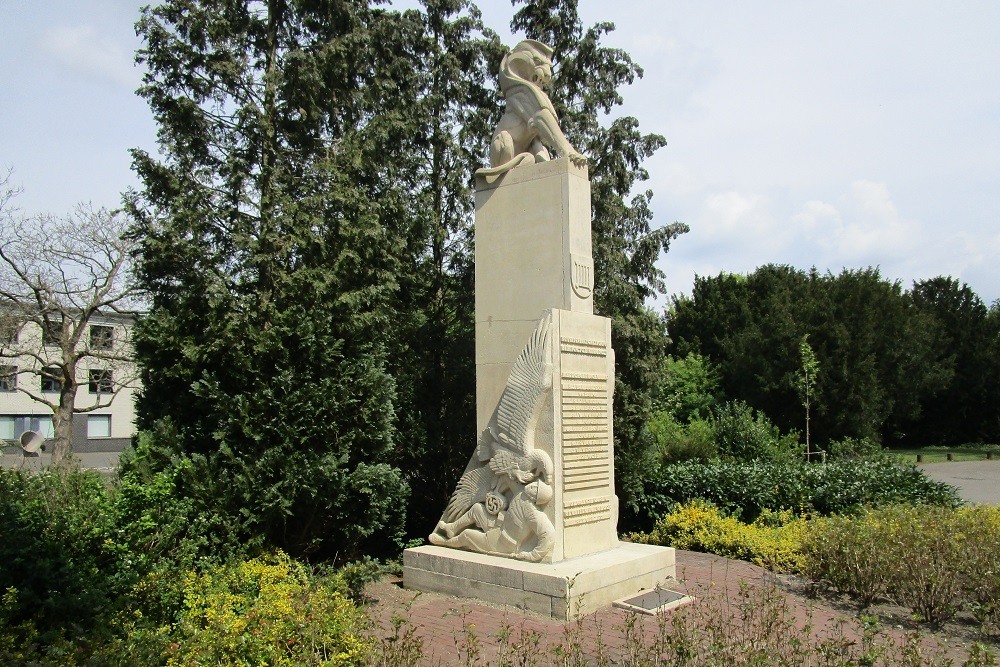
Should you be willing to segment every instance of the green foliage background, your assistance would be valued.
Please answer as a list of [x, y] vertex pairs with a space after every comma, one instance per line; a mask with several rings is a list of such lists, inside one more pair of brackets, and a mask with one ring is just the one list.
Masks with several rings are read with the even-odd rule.
[[795, 269], [787, 266], [764, 265], [748, 275], [728, 274], [697, 278], [691, 295], [675, 297], [666, 317], [674, 357], [701, 354], [720, 372], [720, 389], [727, 399], [744, 401], [769, 416], [782, 431], [804, 430], [805, 421], [799, 394], [801, 362], [797, 346], [806, 335], [820, 369], [811, 396], [811, 432], [819, 447], [847, 437], [864, 438], [891, 445], [953, 444], [1000, 441], [996, 406], [1000, 404], [1000, 307], [989, 308], [965, 285], [944, 277], [916, 282], [910, 290], [882, 277], [876, 268], [845, 270], [837, 275]]

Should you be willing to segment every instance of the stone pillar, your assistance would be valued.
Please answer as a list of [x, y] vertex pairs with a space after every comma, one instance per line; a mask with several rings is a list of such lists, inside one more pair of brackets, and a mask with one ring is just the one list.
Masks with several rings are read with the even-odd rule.
[[593, 266], [590, 215], [590, 185], [586, 167], [576, 167], [567, 158], [515, 169], [492, 183], [482, 176], [476, 179], [475, 266], [476, 366], [477, 376], [477, 431], [481, 434], [488, 424], [502, 392], [512, 365], [545, 311], [554, 309], [593, 314]]
[[479, 175], [476, 184], [476, 325], [477, 431], [482, 434], [491, 421], [515, 360], [543, 315], [552, 314], [553, 393], [535, 435], [535, 447], [551, 455], [556, 472], [554, 501], [545, 509], [556, 528], [557, 539], [551, 562], [608, 549], [616, 545], [617, 501], [614, 490], [612, 399], [614, 384], [614, 360], [610, 337], [610, 320], [593, 314], [593, 267], [591, 230], [590, 185], [586, 166], [576, 166], [566, 158], [515, 169], [493, 183]]
[[[478, 174], [476, 185], [476, 296], [477, 448], [441, 521], [430, 536], [432, 544], [404, 551], [404, 586], [520, 606], [562, 619], [599, 609], [615, 600], [655, 586], [674, 576], [674, 549], [618, 542], [617, 532], [618, 504], [615, 494], [613, 432], [614, 354], [611, 343], [611, 320], [593, 313], [593, 267], [590, 218], [590, 185], [586, 168], [562, 159], [519, 167], [492, 179]], [[511, 518], [513, 504], [521, 503], [530, 481], [542, 479], [551, 487], [551, 499], [535, 502], [530, 525]], [[516, 550], [493, 538], [510, 526], [531, 527], [536, 540], [519, 540]], [[482, 502], [489, 494], [510, 493], [515, 490], [506, 515]], [[517, 485], [518, 470], [528, 475]], [[550, 461], [541, 472], [540, 458]]]

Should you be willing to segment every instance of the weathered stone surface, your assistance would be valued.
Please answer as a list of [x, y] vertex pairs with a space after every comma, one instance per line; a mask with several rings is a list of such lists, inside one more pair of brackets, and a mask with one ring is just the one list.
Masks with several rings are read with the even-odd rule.
[[523, 562], [484, 554], [464, 552], [442, 547], [426, 546], [405, 550], [403, 576], [407, 587], [515, 606], [567, 621], [578, 614], [586, 614], [609, 605], [614, 600], [646, 590], [651, 590], [674, 576], [675, 565], [674, 550], [638, 544], [622, 543], [614, 549], [549, 564]]
[[586, 164], [586, 158], [573, 148], [561, 130], [554, 107], [544, 89], [550, 84], [552, 76], [552, 48], [535, 40], [527, 39], [516, 45], [502, 61], [499, 76], [500, 89], [505, 95], [507, 106], [492, 139], [490, 153], [491, 166], [476, 172], [482, 177], [492, 179], [519, 167], [551, 160], [550, 149], [578, 164]]

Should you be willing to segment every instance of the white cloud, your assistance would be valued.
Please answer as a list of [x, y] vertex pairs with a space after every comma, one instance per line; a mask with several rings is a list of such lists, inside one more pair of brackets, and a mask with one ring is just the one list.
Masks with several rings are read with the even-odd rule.
[[911, 281], [949, 274], [961, 280], [983, 282], [978, 277], [989, 272], [996, 257], [1000, 256], [1000, 232], [985, 236], [958, 229], [948, 230], [930, 226], [901, 214], [885, 183], [858, 179], [834, 204], [818, 200], [807, 201], [791, 218], [798, 230], [794, 244], [796, 256], [810, 259], [813, 264], [836, 272], [842, 268], [879, 266], [887, 279], [901, 279], [906, 287]]
[[133, 66], [131, 53], [109, 39], [100, 36], [94, 26], [86, 25], [52, 27], [46, 30], [41, 38], [41, 46], [60, 63], [79, 73], [93, 79], [134, 87], [139, 81], [139, 74]]
[[812, 266], [837, 272], [842, 267], [893, 266], [892, 276], [910, 275], [911, 264], [925, 262], [926, 258], [917, 245], [921, 230], [918, 222], [902, 218], [885, 184], [859, 179], [851, 184], [847, 191], [833, 203], [817, 199], [807, 201], [796, 208], [781, 197], [733, 189], [705, 194], [690, 237], [681, 239], [662, 267], [667, 271], [671, 291], [685, 291], [691, 287], [683, 284], [683, 274], [714, 275], [720, 271], [748, 273], [767, 263], [789, 264], [804, 269]]
[[866, 180], [857, 180], [851, 184], [850, 189], [838, 201], [839, 206], [820, 201], [809, 201], [791, 218], [803, 224], [801, 231], [809, 235], [802, 240], [822, 251], [824, 262], [845, 265], [880, 265], [906, 258], [913, 254], [915, 241], [923, 235], [918, 221], [902, 219], [885, 184]]
[[745, 193], [734, 190], [709, 194], [705, 199], [697, 227], [703, 230], [707, 236], [717, 241], [723, 241], [728, 245], [744, 249], [752, 247], [773, 249], [777, 245], [782, 246], [788, 235], [788, 226], [783, 224], [771, 214], [767, 197], [756, 193]]
[[670, 293], [689, 292], [694, 275], [715, 275], [721, 271], [741, 273], [753, 271], [759, 265], [771, 262], [789, 262], [789, 248], [794, 230], [783, 220], [775, 216], [771, 210], [771, 200], [763, 194], [735, 189], [703, 193], [697, 214], [691, 220], [691, 232], [679, 238], [660, 265], [666, 274], [667, 288]]
[[802, 230], [810, 233], [833, 226], [842, 226], [841, 216], [837, 208], [830, 204], [819, 200], [812, 200], [806, 202], [800, 211], [792, 216], [792, 221], [799, 224]]

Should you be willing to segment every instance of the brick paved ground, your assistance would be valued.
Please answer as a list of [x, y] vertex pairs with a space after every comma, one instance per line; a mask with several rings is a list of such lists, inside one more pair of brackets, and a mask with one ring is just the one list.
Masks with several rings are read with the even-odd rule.
[[[657, 633], [671, 623], [672, 613], [661, 617], [629, 615], [618, 609], [608, 609], [569, 623], [555, 621], [512, 607], [497, 606], [431, 593], [416, 593], [402, 589], [398, 578], [380, 582], [368, 590], [375, 600], [370, 615], [381, 625], [383, 637], [391, 634], [391, 619], [395, 614], [407, 619], [405, 624], [422, 643], [423, 665], [496, 664], [498, 651], [517, 651], [517, 644], [536, 645], [539, 665], [556, 664], [556, 646], [575, 641], [593, 663], [600, 652], [611, 658], [610, 664], [628, 664], [627, 649], [641, 644], [634, 639], [642, 633], [651, 645]], [[699, 598], [682, 613], [703, 626], [714, 612], [717, 626], [719, 617], [734, 619], [722, 631], [745, 637], [749, 643], [755, 627], [768, 624], [810, 626], [812, 637], [840, 641], [847, 645], [860, 642], [860, 626], [853, 620], [859, 612], [850, 605], [810, 598], [803, 584], [794, 578], [778, 576], [754, 565], [706, 554], [678, 551], [678, 582], [672, 588]], [[923, 641], [924, 651], [942, 650], [960, 665], [969, 641], [952, 639], [928, 634]], [[905, 621], [883, 615], [882, 628], [899, 643], [914, 629]], [[762, 596], [773, 595], [773, 605], [758, 604]], [[772, 616], [758, 617], [769, 609]], [[507, 643], [499, 639], [509, 634]]]

